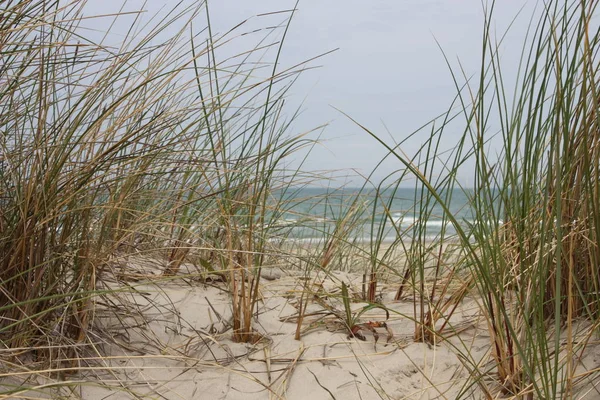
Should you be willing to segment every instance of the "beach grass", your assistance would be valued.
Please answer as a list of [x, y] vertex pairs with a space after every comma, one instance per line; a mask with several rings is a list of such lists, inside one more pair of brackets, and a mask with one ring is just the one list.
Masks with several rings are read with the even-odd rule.
[[[505, 81], [499, 49], [503, 42], [492, 34], [494, 1], [487, 7], [482, 46], [482, 66], [478, 77], [463, 76], [462, 69], [451, 68], [458, 93], [457, 107], [451, 109], [425, 143], [419, 162], [407, 158], [399, 149], [388, 145], [368, 128], [362, 127], [391, 152], [418, 181], [418, 187], [425, 191], [420, 217], [426, 221], [428, 203], [435, 202], [445, 210], [444, 220], [454, 227], [467, 256], [463, 266], [472, 274], [455, 298], [458, 302], [471, 287], [478, 292], [489, 330], [496, 378], [491, 386], [481, 373], [475, 381], [487, 396], [494, 396], [494, 385], [500, 386], [503, 394], [519, 398], [577, 398], [576, 384], [596, 376], [597, 371], [581, 372], [579, 362], [589, 343], [598, 339], [598, 229], [596, 213], [598, 206], [598, 118], [597, 31], [593, 29], [596, 4], [592, 2], [550, 2], [542, 5], [530, 23], [516, 82]], [[457, 178], [461, 166], [474, 159], [474, 192], [470, 200], [477, 223], [467, 232], [449, 209], [451, 188], [461, 188]], [[446, 121], [454, 118], [457, 108], [464, 118], [464, 132], [449, 157], [442, 157], [437, 148], [441, 136], [446, 130]], [[421, 287], [418, 315], [424, 330], [436, 331], [429, 315], [447, 316], [449, 309], [433, 301], [434, 309], [424, 310], [423, 291]], [[423, 283], [424, 270], [418, 254], [414, 254], [416, 272]], [[464, 358], [475, 367], [477, 363], [464, 353]]]
[[[271, 193], [284, 189], [294, 171], [283, 171], [279, 162], [310, 142], [286, 132], [293, 117], [280, 117], [287, 89], [304, 64], [278, 72], [277, 58], [264, 79], [254, 59], [263, 57], [272, 43], [266, 38], [245, 52], [219, 62], [215, 53], [239, 32], [216, 36], [211, 33], [208, 6], [175, 7], [159, 25], [140, 28], [137, 24], [138, 12], [119, 48], [82, 36], [84, 2], [62, 3], [33, 0], [2, 5], [2, 120], [0, 209], [2, 285], [0, 335], [5, 349], [34, 349], [34, 361], [49, 361], [52, 368], [71, 367], [93, 321], [93, 308], [96, 298], [111, 291], [102, 282], [125, 254], [149, 254], [164, 262], [164, 278], [176, 276], [183, 261], [192, 259], [206, 272], [228, 275], [234, 314], [234, 336], [241, 341], [252, 340], [251, 314], [256, 301], [262, 261], [268, 252], [268, 222], [285, 208]], [[209, 40], [200, 43], [191, 23], [205, 15]], [[102, 15], [116, 24], [127, 14]]]

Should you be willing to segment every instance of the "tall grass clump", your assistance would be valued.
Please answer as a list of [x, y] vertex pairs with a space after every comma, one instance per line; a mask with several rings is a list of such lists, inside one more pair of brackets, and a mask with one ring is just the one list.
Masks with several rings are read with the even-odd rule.
[[[213, 34], [205, 2], [188, 7], [176, 6], [156, 25], [141, 23], [142, 13], [123, 13], [103, 17], [111, 28], [129, 16], [130, 28], [117, 45], [108, 42], [113, 36], [86, 37], [85, 1], [62, 2], [30, 0], [3, 2], [0, 11], [0, 291], [0, 339], [3, 349], [35, 349], [35, 359], [40, 362], [74, 358], [93, 326], [95, 298], [115, 289], [103, 281], [118, 257], [129, 254], [145, 254], [163, 259], [165, 280], [177, 274], [186, 260], [228, 277], [234, 314], [234, 339], [252, 341], [251, 314], [256, 301], [262, 261], [269, 251], [271, 220], [277, 219], [286, 205], [273, 193], [284, 191], [294, 174], [285, 171], [281, 161], [306, 143], [302, 137], [287, 134], [295, 114], [286, 117], [283, 109], [285, 93], [304, 64], [280, 71], [264, 59], [280, 52], [276, 38], [266, 35], [246, 51], [231, 54], [226, 44], [242, 35], [243, 23], [225, 34]], [[284, 24], [270, 31], [273, 37], [285, 29], [290, 18], [284, 16]], [[198, 20], [206, 29], [195, 29]]]
[[[490, 39], [486, 36], [486, 49], [490, 55], [489, 81], [494, 82], [497, 116], [501, 126], [503, 149], [496, 167], [484, 146], [475, 147], [477, 178], [474, 207], [479, 217], [494, 221], [505, 220], [495, 231], [481, 225], [476, 229], [482, 261], [488, 265], [477, 270], [482, 289], [488, 289], [493, 284], [498, 288], [484, 299], [496, 351], [495, 358], [505, 390], [514, 394], [531, 393], [548, 398], [573, 397], [579, 357], [599, 322], [598, 215], [599, 197], [598, 141], [600, 137], [599, 119], [598, 30], [595, 26], [596, 2], [552, 2], [544, 7], [540, 20], [531, 27], [531, 44], [523, 59], [523, 66], [514, 101], [508, 101], [497, 55]], [[481, 88], [475, 95], [476, 102], [472, 112], [470, 136], [481, 142], [486, 128], [484, 109], [490, 104], [489, 94]]]
[[[475, 287], [490, 336], [492, 365], [483, 365], [467, 349], [461, 350], [461, 356], [472, 375], [471, 383], [465, 385], [463, 395], [467, 397], [475, 384], [489, 399], [501, 392], [516, 398], [572, 398], [587, 393], [598, 375], [598, 370], [586, 370], [580, 362], [582, 354], [598, 332], [600, 299], [599, 252], [598, 246], [600, 194], [599, 140], [600, 136], [598, 55], [600, 35], [597, 22], [597, 3], [592, 1], [556, 1], [540, 3], [529, 24], [516, 80], [509, 83], [501, 55], [502, 39], [492, 36], [494, 1], [486, 5], [480, 72], [472, 78], [451, 67], [458, 95], [450, 110], [438, 120], [417, 156], [409, 158], [398, 148], [386, 144], [368, 129], [403, 165], [403, 174], [417, 178], [421, 199], [416, 199], [422, 224], [428, 220], [428, 204], [434, 204], [443, 210], [443, 220], [456, 231], [456, 237], [465, 252], [460, 274], [469, 274], [466, 282]], [[452, 207], [451, 193], [457, 189], [469, 196], [474, 223], [462, 222]], [[439, 308], [433, 311], [420, 310], [415, 316], [426, 333], [440, 330], [423, 315], [436, 315], [446, 319], [453, 308]], [[455, 128], [462, 115], [465, 121], [463, 134], [449, 151], [439, 144], [444, 133]], [[412, 276], [419, 276], [412, 285], [421, 285], [426, 275], [423, 259], [415, 253]], [[463, 189], [457, 177], [468, 168], [473, 169], [473, 188]], [[421, 304], [421, 308], [437, 304], [430, 291], [432, 297]], [[414, 244], [423, 245], [428, 242], [416, 233]]]

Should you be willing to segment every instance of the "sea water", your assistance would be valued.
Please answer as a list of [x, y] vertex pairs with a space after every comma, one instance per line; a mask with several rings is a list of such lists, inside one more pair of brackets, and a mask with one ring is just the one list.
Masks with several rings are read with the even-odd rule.
[[473, 190], [463, 188], [439, 192], [445, 206], [425, 191], [408, 188], [387, 189], [380, 191], [346, 187], [342, 189], [314, 188], [290, 188], [285, 191], [274, 193], [272, 199], [274, 211], [268, 223], [269, 231], [276, 237], [284, 237], [290, 240], [309, 241], [320, 240], [334, 233], [345, 237], [350, 240], [368, 241], [375, 240], [390, 242], [400, 237], [404, 239], [417, 237], [428, 240], [457, 238], [457, 229], [467, 236], [471, 235], [476, 224], [502, 224], [500, 219], [477, 218], [472, 205], [475, 194]]

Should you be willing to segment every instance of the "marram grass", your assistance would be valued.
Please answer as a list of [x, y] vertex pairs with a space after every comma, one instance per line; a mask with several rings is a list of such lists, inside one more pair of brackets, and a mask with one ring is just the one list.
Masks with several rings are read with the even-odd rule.
[[[405, 173], [416, 177], [427, 198], [445, 209], [444, 219], [454, 226], [467, 255], [463, 268], [471, 274], [470, 282], [479, 294], [490, 334], [496, 379], [490, 384], [486, 373], [476, 371], [476, 360], [470, 359], [467, 351], [461, 353], [476, 379], [469, 386], [475, 383], [491, 399], [499, 386], [503, 394], [518, 398], [577, 398], [577, 383], [597, 378], [597, 371], [580, 374], [577, 361], [588, 344], [598, 333], [600, 290], [598, 233], [599, 181], [600, 100], [599, 96], [597, 8], [594, 1], [563, 2], [553, 1], [540, 4], [530, 24], [514, 89], [504, 78], [498, 39], [492, 35], [494, 2], [487, 3], [482, 48], [481, 74], [473, 78], [454, 73], [458, 97], [455, 106], [432, 132], [418, 158], [408, 159], [397, 148], [389, 146], [366, 128], [368, 132], [383, 144], [405, 167]], [[473, 195], [470, 200], [477, 224], [466, 232], [450, 210], [447, 195], [460, 186], [456, 177], [468, 162], [475, 166]], [[462, 114], [465, 120], [464, 133], [450, 153], [438, 151], [439, 139], [446, 129], [446, 123]], [[433, 311], [417, 310], [415, 319], [438, 314], [447, 318], [449, 309], [440, 307]], [[423, 262], [414, 254], [414, 271], [406, 276], [424, 275]], [[435, 324], [420, 324], [432, 332]], [[420, 216], [426, 218], [426, 201]]]
[[[206, 3], [186, 8], [177, 5], [165, 20], [141, 34], [133, 24], [120, 49], [84, 38], [81, 27], [85, 1], [64, 3], [36, 0], [3, 2], [0, 21], [0, 133], [0, 339], [6, 348], [40, 347], [35, 357], [56, 361], [73, 358], [93, 322], [94, 298], [104, 291], [102, 281], [119, 255], [144, 252], [165, 259], [164, 276], [176, 275], [181, 264], [192, 257], [211, 272], [224, 271], [230, 278], [236, 336], [242, 341], [252, 340], [251, 314], [257, 295], [262, 260], [267, 252], [269, 221], [286, 205], [273, 202], [272, 191], [286, 189], [281, 161], [309, 142], [287, 134], [290, 121], [281, 116], [283, 99], [293, 76], [299, 69], [273, 70], [262, 80], [251, 59], [263, 57], [269, 46], [260, 45], [220, 63], [214, 53], [231, 38], [209, 34], [207, 41], [199, 40], [191, 22], [202, 17], [210, 21]], [[167, 28], [175, 33], [167, 37]]]

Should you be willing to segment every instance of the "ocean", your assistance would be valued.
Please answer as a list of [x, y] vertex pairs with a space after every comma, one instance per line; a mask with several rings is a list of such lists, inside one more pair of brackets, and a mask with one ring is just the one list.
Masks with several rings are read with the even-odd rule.
[[[392, 242], [402, 235], [404, 239], [419, 237], [426, 240], [435, 240], [442, 237], [449, 239], [456, 238], [457, 233], [455, 227], [448, 219], [442, 206], [431, 196], [427, 196], [419, 190], [409, 188], [389, 189], [381, 191], [346, 188], [340, 189], [304, 188], [293, 188], [273, 194], [274, 204], [279, 203], [279, 209], [270, 215], [269, 227], [271, 232], [277, 236], [300, 241], [311, 241], [320, 240], [336, 231], [345, 235], [349, 240], [362, 241], [378, 240], [386, 242]], [[442, 197], [448, 199], [449, 210], [465, 232], [470, 233], [477, 222], [470, 204], [475, 192], [468, 189], [455, 189], [449, 192], [443, 192]]]

